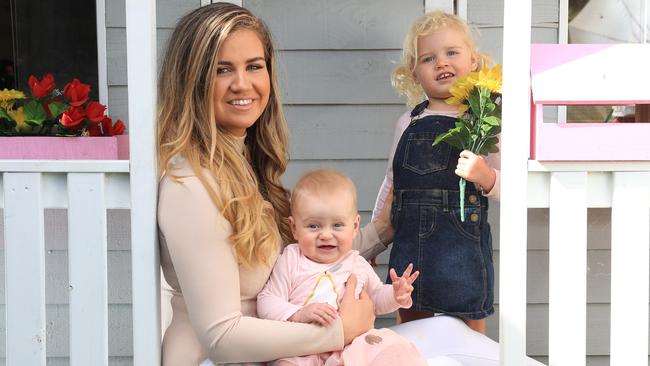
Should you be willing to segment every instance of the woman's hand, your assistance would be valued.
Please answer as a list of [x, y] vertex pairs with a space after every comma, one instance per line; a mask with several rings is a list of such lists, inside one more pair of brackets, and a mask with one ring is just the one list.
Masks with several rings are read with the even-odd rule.
[[357, 282], [356, 276], [351, 274], [346, 283], [345, 291], [339, 309], [339, 315], [342, 319], [344, 334], [344, 344], [346, 345], [352, 342], [354, 338], [373, 328], [375, 317], [374, 306], [365, 290], [361, 290], [360, 298], [357, 300], [354, 295]]
[[492, 168], [487, 163], [482, 156], [477, 155], [468, 150], [463, 150], [460, 154], [455, 172], [455, 174], [471, 182], [478, 184], [485, 193], [491, 192], [496, 180], [496, 174]]

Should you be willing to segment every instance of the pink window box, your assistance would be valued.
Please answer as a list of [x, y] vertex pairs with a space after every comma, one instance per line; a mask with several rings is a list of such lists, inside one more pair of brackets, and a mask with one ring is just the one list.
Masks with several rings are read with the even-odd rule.
[[650, 145], [648, 141], [650, 134], [650, 123], [645, 122], [625, 123], [543, 123], [543, 109], [544, 105], [617, 105], [650, 104], [650, 93], [647, 88], [650, 83], [650, 75], [647, 71], [647, 63], [650, 58], [650, 45], [636, 44], [609, 44], [605, 45], [577, 44], [562, 45], [552, 44], [536, 44], [532, 46], [531, 63], [531, 84], [532, 90], [530, 159], [544, 161], [617, 161], [650, 160]]
[[127, 135], [121, 135], [110, 137], [50, 137], [46, 136], [40, 137], [26, 136], [4, 137], [0, 137], [0, 159], [27, 159], [68, 160], [129, 160], [129, 142]]

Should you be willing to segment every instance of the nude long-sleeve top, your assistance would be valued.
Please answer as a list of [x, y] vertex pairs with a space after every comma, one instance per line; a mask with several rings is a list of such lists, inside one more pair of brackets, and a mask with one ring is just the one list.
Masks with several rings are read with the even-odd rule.
[[[177, 181], [166, 175], [161, 179], [159, 190], [158, 217], [161, 267], [166, 280], [172, 288], [172, 319], [163, 339], [163, 366], [198, 365], [208, 357], [215, 363], [259, 362], [280, 358], [343, 349], [343, 329], [339, 318], [333, 326], [325, 328], [316, 325], [257, 319], [256, 298], [267, 281], [278, 253], [270, 261], [270, 265], [259, 264], [248, 267], [240, 266], [229, 240], [232, 230], [230, 223], [221, 215], [205, 188], [188, 165], [181, 160], [173, 169], [173, 175], [181, 179]], [[385, 249], [374, 226], [370, 223], [362, 232], [357, 241], [360, 252], [372, 255]]]

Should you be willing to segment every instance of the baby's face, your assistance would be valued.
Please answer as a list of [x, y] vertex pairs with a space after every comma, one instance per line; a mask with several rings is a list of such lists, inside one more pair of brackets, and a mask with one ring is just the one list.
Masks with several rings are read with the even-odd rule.
[[358, 231], [360, 218], [356, 211], [352, 194], [345, 190], [339, 190], [329, 194], [315, 194], [305, 193], [300, 195], [298, 201], [294, 203], [291, 225], [294, 236], [297, 240], [302, 254], [317, 263], [334, 263], [351, 250], [353, 241]]

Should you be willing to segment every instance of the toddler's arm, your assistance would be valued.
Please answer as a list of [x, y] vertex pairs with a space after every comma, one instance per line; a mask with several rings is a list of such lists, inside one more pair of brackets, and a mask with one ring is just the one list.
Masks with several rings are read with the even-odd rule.
[[491, 154], [486, 157], [479, 156], [468, 150], [464, 150], [460, 154], [456, 168], [455, 174], [475, 184], [477, 188], [482, 190], [484, 196], [495, 200], [499, 200], [500, 171], [493, 166], [500, 164], [500, 154]]

